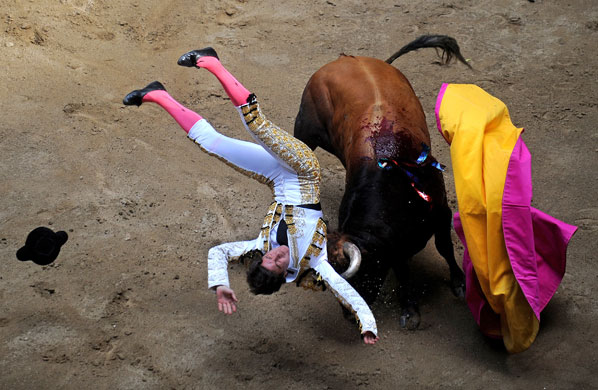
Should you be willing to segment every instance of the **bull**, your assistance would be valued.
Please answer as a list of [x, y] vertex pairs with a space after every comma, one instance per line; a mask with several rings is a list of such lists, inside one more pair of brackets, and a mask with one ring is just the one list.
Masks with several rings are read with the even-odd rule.
[[449, 207], [441, 167], [431, 153], [431, 142], [422, 106], [409, 82], [401, 72], [390, 64], [401, 55], [420, 48], [433, 47], [442, 50], [442, 63], [448, 63], [453, 57], [469, 66], [463, 57], [455, 40], [445, 35], [421, 36], [405, 46], [386, 61], [368, 57], [342, 55], [336, 60], [325, 65], [313, 74], [304, 90], [294, 128], [294, 135], [313, 149], [320, 147], [336, 156], [346, 169], [345, 189], [340, 206], [338, 230], [329, 232], [328, 240], [329, 261], [336, 270], [343, 274], [369, 304], [375, 301], [390, 270], [394, 271], [399, 284], [398, 295], [401, 308], [400, 322], [402, 327], [413, 329], [419, 325], [420, 319], [416, 296], [409, 284], [409, 259], [425, 247], [430, 238], [434, 235], [436, 248], [449, 265], [451, 290], [456, 296], [463, 297], [465, 292], [465, 277], [455, 260], [451, 234], [452, 211]]

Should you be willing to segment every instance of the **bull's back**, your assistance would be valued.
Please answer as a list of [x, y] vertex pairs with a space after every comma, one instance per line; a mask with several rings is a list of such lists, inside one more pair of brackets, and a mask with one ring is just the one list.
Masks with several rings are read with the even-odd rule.
[[405, 151], [395, 153], [406, 153], [412, 144], [417, 145], [423, 142], [429, 145], [429, 136], [422, 107], [409, 82], [399, 70], [381, 60], [368, 57], [343, 56], [324, 66], [313, 75], [305, 89], [320, 97], [325, 97], [326, 102], [320, 101], [316, 109], [320, 120], [325, 126], [333, 151], [346, 165], [350, 165], [352, 160], [361, 160], [365, 157], [375, 158], [381, 151], [376, 149], [373, 139], [380, 136], [388, 138], [391, 131], [394, 135], [401, 133], [401, 138], [407, 136], [409, 142], [403, 142]]
[[392, 66], [378, 59], [367, 57], [356, 57], [343, 55], [336, 60], [324, 66], [314, 74], [313, 81], [324, 83], [328, 90], [336, 111], [345, 111], [344, 104], [349, 104], [359, 111], [365, 111], [374, 106], [390, 106], [408, 102], [416, 103], [417, 99], [408, 81], [401, 72]]

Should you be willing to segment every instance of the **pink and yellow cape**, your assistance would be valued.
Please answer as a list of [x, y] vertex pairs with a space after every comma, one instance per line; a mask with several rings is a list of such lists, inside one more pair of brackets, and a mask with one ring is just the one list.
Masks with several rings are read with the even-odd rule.
[[463, 266], [467, 281], [466, 301], [483, 334], [493, 337], [502, 337], [507, 350], [512, 353], [525, 351], [534, 340], [539, 328], [540, 314], [557, 289], [565, 272], [567, 245], [577, 228], [556, 219], [532, 207], [531, 156], [521, 137], [522, 128], [516, 128], [511, 122], [507, 107], [501, 101], [474, 85], [443, 84], [436, 103], [436, 118], [439, 131], [450, 145], [459, 212], [454, 217], [454, 226], [465, 248]]

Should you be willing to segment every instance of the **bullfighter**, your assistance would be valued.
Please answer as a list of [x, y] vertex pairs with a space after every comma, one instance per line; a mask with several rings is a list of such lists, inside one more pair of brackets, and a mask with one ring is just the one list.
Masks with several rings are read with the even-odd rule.
[[240, 114], [246, 129], [257, 143], [248, 142], [227, 137], [219, 133], [200, 115], [186, 108], [172, 98], [159, 81], [152, 82], [142, 89], [132, 91], [122, 100], [125, 105], [140, 105], [147, 102], [157, 103], [169, 113], [193, 141], [203, 150], [235, 168], [241, 172], [270, 186], [275, 199], [268, 209], [259, 236], [254, 240], [219, 244], [208, 251], [208, 287], [216, 292], [219, 311], [232, 315], [237, 309], [235, 292], [230, 288], [227, 270], [228, 261], [241, 256], [248, 263], [247, 280], [253, 294], [271, 294], [279, 290], [282, 284], [297, 281], [310, 270], [317, 281], [329, 288], [344, 307], [354, 313], [360, 327], [362, 338], [366, 344], [374, 344], [379, 340], [375, 319], [368, 305], [349, 283], [338, 274], [327, 261], [327, 246], [326, 229], [320, 204], [320, 185], [321, 179], [319, 163], [313, 151], [303, 143], [268, 120], [262, 112], [255, 95], [245, 88], [221, 63], [214, 49], [207, 48], [188, 52], [178, 59], [178, 65], [206, 69], [217, 77], [230, 99]]

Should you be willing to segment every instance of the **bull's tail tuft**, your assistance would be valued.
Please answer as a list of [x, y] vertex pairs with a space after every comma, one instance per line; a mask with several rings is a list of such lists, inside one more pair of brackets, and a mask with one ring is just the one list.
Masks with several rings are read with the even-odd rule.
[[447, 64], [454, 58], [455, 58], [467, 66], [471, 69], [471, 67], [462, 55], [456, 40], [454, 38], [444, 35], [423, 35], [403, 47], [389, 58], [385, 61], [390, 64], [396, 59], [406, 53], [422, 48], [427, 48], [431, 47], [442, 50], [441, 61], [442, 64]]

